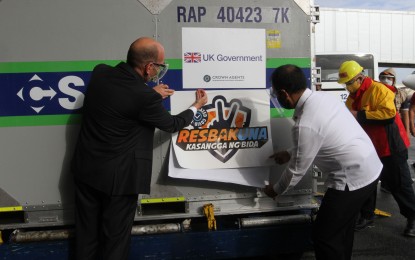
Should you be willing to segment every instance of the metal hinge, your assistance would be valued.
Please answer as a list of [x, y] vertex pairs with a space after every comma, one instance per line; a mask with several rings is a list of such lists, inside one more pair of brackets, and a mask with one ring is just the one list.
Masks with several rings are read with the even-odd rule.
[[317, 5], [313, 5], [315, 6], [311, 6], [310, 14], [311, 20], [312, 23], [317, 24], [315, 23], [320, 23], [320, 13], [319, 8], [321, 8]]
[[313, 165], [312, 172], [313, 179], [314, 178], [322, 178], [323, 176], [323, 174], [319, 168], [315, 165]]
[[314, 87], [315, 90], [320, 90], [321, 88], [321, 67], [315, 67], [311, 68], [311, 82]]

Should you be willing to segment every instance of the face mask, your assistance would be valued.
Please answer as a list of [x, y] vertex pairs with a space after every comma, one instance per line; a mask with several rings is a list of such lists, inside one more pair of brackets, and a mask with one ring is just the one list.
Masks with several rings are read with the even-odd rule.
[[382, 80], [381, 78], [381, 82], [387, 85], [393, 86], [391, 85], [393, 85], [393, 81], [392, 80], [387, 78], [383, 78]]

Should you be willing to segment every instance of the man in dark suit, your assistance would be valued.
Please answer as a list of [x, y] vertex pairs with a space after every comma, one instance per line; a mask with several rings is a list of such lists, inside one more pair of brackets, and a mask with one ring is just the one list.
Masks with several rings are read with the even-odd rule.
[[207, 96], [204, 90], [196, 90], [196, 99], [190, 108], [175, 116], [171, 115], [162, 105], [162, 99], [174, 93], [164, 84], [151, 88], [146, 83], [150, 81], [158, 81], [165, 73], [168, 65], [164, 63], [164, 47], [152, 38], [140, 38], [131, 44], [126, 63], [122, 62], [114, 67], [102, 64], [98, 65], [94, 68], [85, 98], [82, 124], [71, 167], [75, 177], [76, 229], [76, 259], [128, 259], [131, 231], [137, 204], [138, 194], [149, 194], [152, 169], [153, 141], [155, 127], [168, 132], [175, 132], [190, 124], [196, 111], [207, 103]]

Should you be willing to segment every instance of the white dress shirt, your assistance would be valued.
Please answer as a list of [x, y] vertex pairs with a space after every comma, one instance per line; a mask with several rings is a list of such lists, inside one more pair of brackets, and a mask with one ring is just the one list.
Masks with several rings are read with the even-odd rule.
[[346, 184], [351, 191], [364, 187], [377, 179], [383, 166], [370, 139], [344, 104], [333, 95], [325, 92], [316, 92], [306, 89], [296, 105], [294, 115], [295, 124], [292, 130], [294, 148], [290, 150], [291, 158], [280, 179], [273, 187], [278, 196], [298, 183], [313, 163], [324, 173], [328, 175], [326, 182], [327, 187], [339, 190], [345, 190]]

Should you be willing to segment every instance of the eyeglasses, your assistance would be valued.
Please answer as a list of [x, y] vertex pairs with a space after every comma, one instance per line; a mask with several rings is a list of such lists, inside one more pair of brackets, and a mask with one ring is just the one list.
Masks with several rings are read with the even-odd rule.
[[153, 64], [160, 67], [164, 68], [168, 66], [168, 64], [163, 64], [152, 62], [152, 64]]
[[170, 64], [162, 64], [154, 62], [150, 63], [158, 67], [157, 71], [157, 75], [156, 76], [153, 80], [153, 81], [158, 83], [158, 81], [162, 79], [166, 73], [168, 69], [169, 65]]
[[381, 80], [390, 79], [394, 79], [395, 77], [391, 75], [383, 75], [379, 76], [380, 81]]
[[353, 84], [358, 78], [355, 78], [345, 83], [346, 86], [349, 85]]

